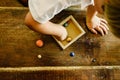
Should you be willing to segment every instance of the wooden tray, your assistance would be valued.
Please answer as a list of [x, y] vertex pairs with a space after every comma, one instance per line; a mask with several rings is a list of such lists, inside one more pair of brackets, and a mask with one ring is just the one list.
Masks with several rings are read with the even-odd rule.
[[[53, 35], [54, 40], [55, 39], [62, 49], [65, 49], [69, 46], [79, 38], [83, 35], [85, 34], [85, 32], [82, 28], [74, 18], [71, 14], [70, 16], [69, 16], [60, 23], [60, 25], [64, 25], [66, 23], [69, 25], [65, 27], [68, 33], [68, 37], [63, 41], [61, 41], [57, 40]], [[72, 40], [71, 41], [67, 41], [67, 38], [71, 38]]]

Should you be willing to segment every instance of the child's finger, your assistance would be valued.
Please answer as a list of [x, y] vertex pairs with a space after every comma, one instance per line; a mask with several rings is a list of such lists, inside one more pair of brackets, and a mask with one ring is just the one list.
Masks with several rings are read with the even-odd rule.
[[103, 37], [104, 35], [104, 30], [103, 32], [102, 28], [98, 27], [94, 28], [99, 32], [100, 32]]
[[101, 23], [100, 27], [102, 28], [106, 35], [107, 33], [108, 35], [108, 29], [106, 27], [108, 26], [103, 23]]
[[105, 25], [105, 27], [108, 31], [109, 29], [107, 25], [108, 24], [106, 20], [105, 19], [101, 19], [101, 23], [104, 27]]
[[108, 24], [108, 23], [105, 19], [101, 18], [99, 19], [106, 24]]
[[103, 26], [108, 30], [109, 30], [108, 26], [106, 26], [108, 25], [102, 22], [99, 24]]
[[97, 32], [93, 27], [92, 29], [88, 29], [95, 34], [97, 34]]
[[103, 33], [108, 34], [108, 30], [102, 25], [99, 27], [105, 32]]

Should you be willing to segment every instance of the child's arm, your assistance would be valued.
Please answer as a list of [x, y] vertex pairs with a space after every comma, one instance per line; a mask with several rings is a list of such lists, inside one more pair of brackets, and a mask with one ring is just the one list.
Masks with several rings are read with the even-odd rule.
[[99, 32], [101, 35], [102, 33], [102, 36], [106, 34], [108, 34], [108, 32], [107, 21], [103, 19], [98, 17], [97, 15], [97, 11], [96, 11], [94, 6], [93, 5], [89, 5], [87, 9], [86, 20], [86, 24], [89, 30], [94, 33], [97, 34]]

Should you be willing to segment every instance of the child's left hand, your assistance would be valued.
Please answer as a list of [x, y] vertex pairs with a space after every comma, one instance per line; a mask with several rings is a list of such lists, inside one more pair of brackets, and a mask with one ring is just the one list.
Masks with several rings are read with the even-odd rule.
[[108, 34], [108, 31], [109, 29], [107, 25], [107, 21], [103, 19], [98, 17], [99, 16], [95, 16], [90, 20], [92, 21], [87, 22], [89, 21], [86, 22], [88, 29], [92, 32], [96, 34], [98, 34], [98, 32], [103, 36], [106, 34]]

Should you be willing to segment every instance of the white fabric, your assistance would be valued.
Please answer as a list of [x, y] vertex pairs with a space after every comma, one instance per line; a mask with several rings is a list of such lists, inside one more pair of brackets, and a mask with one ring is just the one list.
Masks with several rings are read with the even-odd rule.
[[94, 0], [81, 0], [81, 7], [82, 9], [88, 6], [89, 5], [94, 5]]
[[76, 5], [80, 5], [81, 3], [81, 8], [85, 8], [87, 6], [91, 4], [93, 4], [93, 0], [29, 0], [29, 8], [32, 15], [34, 19], [34, 20], [40, 23], [44, 23], [49, 20], [51, 19], [57, 14], [64, 9], [65, 9], [71, 6]]

